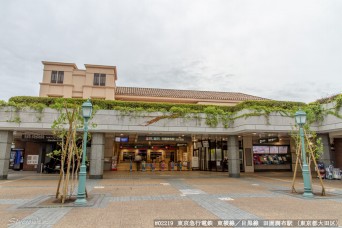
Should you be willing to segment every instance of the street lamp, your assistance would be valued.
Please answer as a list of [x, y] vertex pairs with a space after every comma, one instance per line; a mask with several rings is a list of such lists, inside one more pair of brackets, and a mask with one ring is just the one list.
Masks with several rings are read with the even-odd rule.
[[303, 127], [306, 122], [306, 114], [304, 111], [300, 110], [295, 113], [295, 120], [298, 125], [299, 125], [300, 135], [302, 150], [302, 172], [304, 183], [304, 191], [303, 196], [306, 197], [313, 197], [313, 195], [311, 185], [311, 181], [308, 164], [307, 165], [306, 156], [305, 145], [304, 136], [304, 132]]
[[86, 166], [85, 162], [86, 158], [87, 135], [88, 131], [88, 121], [91, 116], [92, 112], [92, 105], [89, 99], [87, 101], [82, 104], [82, 115], [84, 119], [84, 128], [83, 141], [82, 162], [80, 169], [79, 176], [79, 181], [78, 188], [77, 199], [74, 204], [81, 205], [85, 205], [87, 204], [86, 193], [86, 187], [85, 189], [86, 183]]

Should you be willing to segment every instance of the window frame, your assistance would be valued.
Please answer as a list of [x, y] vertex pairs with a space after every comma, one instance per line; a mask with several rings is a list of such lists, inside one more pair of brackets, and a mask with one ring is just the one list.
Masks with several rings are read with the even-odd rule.
[[64, 78], [64, 71], [51, 71], [51, 78], [50, 83], [57, 84], [63, 84]]
[[94, 77], [93, 84], [95, 86], [106, 86], [106, 74], [96, 73], [94, 73]]

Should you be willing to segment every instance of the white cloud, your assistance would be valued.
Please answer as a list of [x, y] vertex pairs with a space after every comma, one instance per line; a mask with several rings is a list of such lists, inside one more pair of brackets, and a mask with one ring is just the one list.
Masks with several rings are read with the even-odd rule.
[[116, 65], [118, 69], [118, 85], [126, 86], [231, 91], [240, 92], [274, 99], [303, 101], [308, 102], [329, 95], [341, 92], [342, 82], [341, 76], [342, 38], [342, 3], [337, 0], [324, 1], [316, 0], [285, 0], [281, 1], [267, 0], [237, 0], [233, 1], [219, 0], [135, 0], [97, 1], [93, 0], [71, 1], [33, 1], [5, 0], [0, 2], [0, 13], [3, 18], [0, 22], [0, 28], [3, 34], [0, 39], [0, 76], [3, 81], [0, 86], [0, 99], [5, 99], [17, 95], [38, 95], [39, 83], [42, 77], [42, 60], [74, 62], [82, 69], [84, 63], [108, 65]]

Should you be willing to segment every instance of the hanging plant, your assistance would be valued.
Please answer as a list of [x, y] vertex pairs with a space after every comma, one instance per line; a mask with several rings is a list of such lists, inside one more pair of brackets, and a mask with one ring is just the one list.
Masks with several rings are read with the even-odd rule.
[[[148, 117], [149, 113], [162, 112], [160, 116], [154, 117], [146, 123], [146, 126], [153, 124], [161, 120], [178, 118], [189, 119], [196, 119], [196, 123], [201, 123], [201, 113], [205, 114], [205, 122], [207, 126], [215, 128], [220, 124], [227, 129], [236, 119], [243, 118], [248, 118], [254, 116], [264, 116], [268, 124], [271, 113], [277, 113], [283, 116], [293, 117], [295, 112], [300, 108], [307, 113], [307, 118], [309, 123], [317, 122], [321, 122], [325, 116], [330, 114], [342, 119], [339, 113], [342, 104], [342, 95], [340, 94], [331, 99], [323, 101], [319, 101], [308, 104], [299, 102], [277, 101], [270, 100], [262, 101], [245, 101], [233, 106], [220, 106], [210, 105], [188, 104], [161, 103], [143, 102], [118, 101], [114, 100], [92, 100], [94, 107], [98, 110], [118, 110], [122, 116], [128, 116], [131, 118], [144, 117]], [[28, 107], [36, 110], [40, 112], [46, 107], [57, 109], [56, 102], [62, 100], [67, 104], [73, 104], [81, 106], [85, 99], [69, 98], [26, 97], [26, 96], [11, 97], [9, 102], [0, 101], [0, 107], [11, 106], [17, 108]], [[334, 110], [325, 110], [321, 104], [325, 102], [336, 102]], [[243, 110], [249, 110], [248, 113], [238, 114]]]

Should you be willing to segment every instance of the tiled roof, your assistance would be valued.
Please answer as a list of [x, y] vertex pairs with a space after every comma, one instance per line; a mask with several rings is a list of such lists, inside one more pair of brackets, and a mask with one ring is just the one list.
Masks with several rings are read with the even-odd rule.
[[231, 92], [223, 92], [207, 91], [185, 90], [166, 89], [150, 88], [125, 87], [124, 87], [116, 87], [115, 95], [138, 96], [154, 97], [177, 98], [195, 99], [208, 100], [229, 100], [234, 101], [257, 100], [267, 100], [267, 99], [259, 97], [241, 93]]

